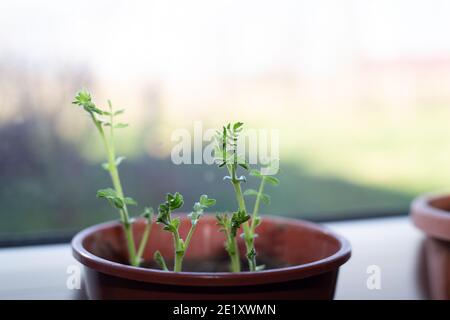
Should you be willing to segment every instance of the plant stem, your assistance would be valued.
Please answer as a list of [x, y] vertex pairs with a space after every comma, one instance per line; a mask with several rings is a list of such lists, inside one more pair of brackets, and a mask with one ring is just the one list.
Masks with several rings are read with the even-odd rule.
[[182, 264], [187, 248], [188, 248], [194, 232], [196, 228], [197, 224], [196, 222], [195, 224], [191, 224], [191, 227], [185, 240], [184, 243], [183, 247], [180, 247], [181, 239], [180, 234], [179, 236], [178, 230], [174, 235], [175, 251], [175, 256], [174, 271], [177, 272], [181, 272], [182, 270]]
[[[136, 252], [134, 239], [132, 229], [132, 225], [131, 225], [129, 216], [126, 204], [125, 203], [123, 208], [121, 211], [122, 215], [122, 221], [124, 228], [128, 246], [129, 254], [130, 264], [134, 266], [138, 266], [140, 262], [136, 260]], [[115, 188], [117, 195], [122, 198], [124, 197], [120, 180], [117, 168], [115, 162], [115, 155], [113, 150], [110, 150], [109, 155], [109, 169], [114, 188]]]
[[136, 259], [136, 252], [135, 245], [132, 228], [132, 226], [129, 222], [127, 223], [123, 223], [125, 234], [127, 241], [127, 245], [128, 247], [130, 264], [133, 266], [139, 266], [140, 262]]
[[[247, 257], [248, 262], [250, 271], [256, 271], [256, 258], [253, 256], [252, 258], [248, 258], [249, 254], [254, 250], [254, 238], [252, 230], [249, 225], [247, 220], [242, 226], [243, 228], [246, 247]], [[241, 188], [240, 184], [241, 182], [236, 175], [236, 165], [234, 164], [230, 166], [227, 166], [230, 172], [231, 177], [231, 181], [233, 185], [235, 191], [236, 197], [240, 211], [247, 213], [245, 202]]]
[[237, 242], [235, 238], [230, 236], [229, 237], [229, 243], [232, 248], [232, 250], [233, 254], [230, 254], [231, 264], [231, 271], [234, 272], [240, 272], [241, 270], [240, 260]]
[[175, 259], [174, 268], [174, 272], [180, 272], [182, 271], [182, 267], [183, 255], [181, 254], [175, 253]]
[[149, 235], [152, 227], [152, 222], [150, 221], [146, 224], [143, 235], [140, 242], [137, 253], [135, 259], [138, 266], [140, 263], [141, 258], [147, 244]]
[[191, 226], [191, 227], [185, 240], [185, 248], [187, 249], [191, 240], [193, 234], [196, 228], [196, 225], [198, 224], [194, 224], [192, 225]]
[[175, 246], [174, 247], [175, 251], [174, 256], [174, 272], [181, 272], [182, 270], [182, 263], [184, 255], [182, 248], [180, 248], [180, 237], [178, 233], [178, 231], [177, 230], [175, 234], [174, 232], [174, 242]]
[[[115, 161], [116, 161], [115, 151], [113, 137], [114, 139], [114, 134], [113, 130], [114, 126], [112, 113], [111, 111], [110, 122], [110, 142], [106, 137], [103, 129], [100, 123], [96, 119], [92, 113], [91, 115], [103, 141], [105, 148], [107, 152], [108, 162], [108, 167], [113, 186], [117, 194], [120, 198], [124, 197], [123, 191], [119, 175]], [[129, 255], [129, 261], [132, 266], [138, 266], [139, 262], [136, 258], [136, 251], [134, 239], [132, 229], [126, 204], [124, 204], [123, 210], [120, 210], [121, 220], [124, 227], [125, 235], [127, 242], [128, 249]]]
[[159, 251], [156, 252], [159, 254], [160, 258], [158, 261], [160, 263], [161, 267], [164, 271], [169, 271], [169, 270], [166, 264], [164, 259], [159, 252]]
[[260, 184], [257, 196], [255, 202], [254, 209], [252, 215], [251, 228], [251, 232], [253, 233], [255, 232], [256, 224], [256, 219], [258, 214], [259, 208], [260, 203], [264, 189], [265, 184], [266, 180], [265, 177], [263, 177]]

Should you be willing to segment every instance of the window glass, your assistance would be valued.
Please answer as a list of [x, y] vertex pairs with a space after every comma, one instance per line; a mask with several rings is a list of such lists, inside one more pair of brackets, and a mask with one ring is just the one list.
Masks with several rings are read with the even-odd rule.
[[131, 125], [117, 134], [117, 152], [127, 158], [120, 168], [126, 192], [142, 205], [158, 206], [166, 192], [178, 191], [185, 195], [187, 212], [195, 198], [205, 192], [219, 200], [215, 210], [231, 210], [236, 206], [232, 190], [222, 179], [226, 172], [211, 165], [173, 165], [170, 155], [174, 142], [170, 140], [174, 130], [182, 128], [192, 131], [197, 120], [205, 128], [216, 128], [230, 121], [243, 121], [248, 128], [279, 131], [281, 186], [269, 189], [273, 203], [262, 208], [263, 213], [319, 220], [406, 212], [410, 201], [417, 193], [444, 188], [450, 180], [449, 150], [446, 137], [450, 136], [450, 40], [445, 31], [450, 29], [450, 3], [446, 1], [372, 1], [366, 0], [252, 1], [95, 1], [3, 0], [0, 6], [0, 239], [32, 234], [71, 232], [87, 225], [117, 218], [117, 213], [95, 197], [96, 190], [110, 186], [109, 176], [100, 168], [105, 156], [100, 140], [88, 117], [71, 102], [76, 91], [83, 87], [89, 89], [99, 105], [105, 106], [108, 98], [118, 107], [127, 109], [122, 118]]

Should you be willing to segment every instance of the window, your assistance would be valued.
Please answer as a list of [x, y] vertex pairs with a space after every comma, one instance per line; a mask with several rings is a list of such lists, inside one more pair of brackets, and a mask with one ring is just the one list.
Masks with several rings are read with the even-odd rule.
[[59, 3], [54, 1], [8, 0], [0, 4], [0, 238], [9, 239], [38, 234], [55, 235], [76, 230], [90, 224], [117, 218], [116, 213], [95, 197], [96, 190], [110, 185], [107, 174], [100, 169], [103, 151], [89, 120], [70, 103], [74, 94], [80, 87], [90, 88], [97, 102], [104, 104], [109, 97], [115, 105], [126, 107], [125, 119], [132, 125], [119, 136], [118, 153], [127, 157], [120, 174], [128, 192], [142, 204], [158, 205], [165, 192], [181, 191], [189, 204], [204, 190], [219, 200], [217, 211], [229, 207], [226, 203], [234, 201], [232, 193], [221, 181], [223, 173], [211, 166], [197, 165], [176, 166], [170, 161], [171, 131], [180, 128], [192, 129], [194, 121], [201, 120], [204, 127], [217, 127], [228, 121], [242, 120], [250, 128], [280, 129], [281, 186], [271, 191], [273, 202], [262, 212], [316, 220], [406, 212], [409, 202], [417, 193], [441, 188], [450, 182], [449, 150], [446, 137], [450, 134], [450, 39], [445, 32], [450, 26], [450, 7], [447, 1], [274, 1], [67, 1]]

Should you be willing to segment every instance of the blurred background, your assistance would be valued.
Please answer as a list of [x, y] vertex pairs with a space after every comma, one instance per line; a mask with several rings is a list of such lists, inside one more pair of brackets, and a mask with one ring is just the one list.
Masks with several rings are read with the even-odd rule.
[[131, 126], [118, 132], [117, 153], [127, 158], [120, 168], [125, 191], [142, 205], [158, 206], [166, 192], [180, 191], [186, 198], [185, 211], [204, 191], [218, 200], [217, 211], [235, 208], [233, 189], [221, 179], [226, 172], [213, 166], [195, 165], [175, 166], [170, 160], [171, 132], [179, 128], [191, 129], [195, 120], [203, 121], [204, 127], [217, 127], [229, 121], [243, 121], [249, 128], [280, 129], [281, 186], [267, 190], [272, 196], [272, 204], [261, 212], [317, 220], [330, 220], [407, 213], [409, 203], [418, 193], [446, 188], [450, 183], [450, 150], [447, 139], [450, 133], [450, 28], [450, 2], [442, 0], [376, 1], [356, 0], [182, 1], [99, 1], [1, 0], [0, 5], [0, 240], [68, 234], [90, 224], [118, 218], [116, 212], [95, 197], [95, 190], [110, 186], [109, 175], [99, 166], [104, 160], [104, 150], [88, 117], [70, 102], [78, 88], [88, 88], [99, 106], [104, 106], [109, 98], [117, 108], [126, 108], [124, 119]]

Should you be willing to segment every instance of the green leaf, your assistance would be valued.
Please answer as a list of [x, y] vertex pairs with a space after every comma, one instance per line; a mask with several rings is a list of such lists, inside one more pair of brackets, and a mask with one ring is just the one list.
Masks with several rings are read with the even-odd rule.
[[125, 197], [123, 200], [123, 202], [127, 205], [137, 205], [137, 202], [133, 199], [130, 197]]
[[116, 158], [115, 162], [116, 166], [118, 166], [127, 158], [122, 156], [121, 156], [117, 158]]
[[125, 205], [124, 206], [124, 201], [120, 198], [119, 197], [115, 197], [112, 201], [113, 205], [118, 209], [123, 209]]
[[230, 214], [224, 213], [220, 214], [217, 214], [216, 216], [217, 224], [220, 228], [219, 231], [224, 232], [228, 235], [231, 230], [231, 219], [229, 215]]
[[243, 169], [248, 170], [249, 168], [248, 164], [246, 163], [239, 163], [237, 164], [243, 168]]
[[262, 264], [264, 265], [260, 265], [256, 266], [255, 271], [261, 271], [265, 269], [266, 265]]
[[90, 93], [86, 90], [80, 90], [76, 95], [73, 102], [72, 103], [76, 105], [81, 106], [88, 112], [92, 114], [95, 113], [100, 114], [98, 115], [103, 115], [104, 111], [100, 110], [96, 106], [92, 101], [92, 99]]
[[168, 271], [167, 264], [166, 266], [165, 260], [161, 253], [159, 251], [155, 251], [154, 255], [153, 257], [155, 261], [164, 271]]
[[177, 230], [175, 229], [174, 229], [172, 225], [170, 223], [166, 225], [163, 227], [163, 230], [168, 231], [172, 233], [173, 233]]
[[75, 97], [74, 104], [85, 104], [91, 102], [91, 96], [89, 92], [87, 90], [83, 89], [79, 91], [78, 91]]
[[193, 207], [193, 211], [188, 214], [189, 219], [190, 218], [192, 225], [196, 225], [203, 213], [204, 206], [202, 205], [198, 202], [196, 202]]
[[242, 128], [243, 124], [242, 122], [238, 122], [233, 125], [233, 130], [236, 131], [240, 130]]
[[196, 225], [201, 216], [203, 212], [204, 211], [195, 211], [196, 210], [192, 211], [192, 212], [188, 214], [188, 216], [190, 219], [192, 224], [195, 225]]
[[200, 199], [199, 203], [204, 207], [207, 208], [214, 206], [216, 204], [216, 200], [211, 198], [208, 198], [208, 196], [204, 194], [204, 195], [201, 196]]
[[255, 216], [255, 223], [254, 221], [255, 227], [256, 227], [260, 225], [262, 220], [261, 221], [261, 217], [257, 216], [256, 218]]
[[125, 111], [124, 109], [119, 109], [121, 110], [115, 111], [113, 115], [116, 116], [123, 114]]
[[121, 123], [119, 123], [115, 125], [114, 128], [118, 129], [125, 128], [129, 126], [129, 124]]
[[265, 179], [265, 181], [271, 184], [276, 186], [280, 183], [279, 179], [273, 176], [265, 175], [262, 174], [261, 171], [254, 169], [253, 168], [250, 172], [250, 175], [261, 178]]
[[253, 176], [258, 177], [262, 177], [261, 173], [260, 171], [256, 169], [252, 169], [250, 172], [250, 175]]
[[[121, 156], [117, 158], [116, 157], [115, 164], [117, 168], [126, 158], [122, 156]], [[106, 162], [102, 164], [102, 168], [107, 171], [111, 170], [110, 169], [109, 163], [107, 162]]]
[[116, 197], [116, 191], [114, 189], [110, 188], [105, 188], [107, 189], [101, 189], [97, 191], [97, 197], [102, 198], [112, 197]]
[[174, 229], [178, 229], [178, 228], [180, 224], [180, 218], [176, 218], [171, 221], [171, 225], [172, 225]]
[[250, 215], [249, 215], [244, 211], [240, 211], [233, 213], [231, 220], [231, 228], [230, 232], [233, 237], [235, 237], [237, 232], [237, 231], [241, 225], [250, 219]]
[[265, 181], [266, 181], [271, 184], [275, 186], [279, 185], [280, 182], [279, 179], [272, 176], [264, 176]]
[[115, 190], [111, 188], [106, 188], [108, 189], [102, 189], [97, 191], [97, 197], [107, 199], [110, 204], [114, 207], [118, 209], [123, 209], [126, 204], [129, 205], [134, 205], [138, 204], [132, 199], [133, 198], [127, 197], [123, 199], [121, 197], [117, 196], [117, 194]]
[[230, 123], [223, 127], [222, 134], [218, 131], [215, 137], [216, 143], [215, 154], [215, 160], [219, 167], [224, 167], [226, 163], [234, 166], [239, 166], [248, 171], [249, 167], [245, 159], [237, 154], [237, 143], [239, 135], [243, 128], [243, 122], [238, 122], [233, 125]]
[[254, 189], [248, 189], [244, 191], [243, 195], [246, 196], [256, 196], [258, 195], [258, 191]]
[[183, 197], [180, 193], [176, 192], [177, 193], [173, 194], [168, 193], [166, 197], [167, 201], [167, 203], [169, 206], [170, 210], [172, 210], [172, 211], [181, 207], [183, 207], [182, 206], [184, 202]]
[[182, 206], [183, 202], [183, 197], [177, 192], [173, 194], [168, 193], [166, 197], [167, 201], [162, 204], [160, 204], [159, 208], [159, 212], [157, 222], [164, 225], [164, 230], [174, 233], [176, 232], [178, 228], [180, 223], [180, 219], [178, 218], [172, 220], [170, 215], [171, 211]]
[[[96, 105], [92, 105], [89, 109], [91, 109], [89, 110], [100, 115], [103, 115], [104, 113], [105, 112], [101, 110], [96, 107], [94, 106]], [[87, 106], [84, 107], [87, 108]]]
[[271, 201], [271, 199], [269, 195], [265, 194], [261, 194], [260, 196], [262, 201], [267, 205], [269, 205]]
[[225, 213], [221, 214], [217, 213], [219, 214], [216, 214], [217, 225], [222, 227], [224, 228], [228, 227], [227, 226], [228, 215]]
[[101, 165], [104, 170], [109, 171], [109, 164], [107, 161], [106, 163], [102, 163], [102, 165]]
[[152, 223], [154, 212], [153, 208], [151, 207], [146, 207], [145, 206], [144, 211], [141, 215], [142, 217], [147, 219], [147, 223]]
[[203, 211], [205, 207], [205, 205], [204, 207], [201, 203], [200, 205], [200, 202], [195, 202], [193, 206], [193, 211], [196, 212], [203, 212]]
[[170, 224], [170, 213], [168, 205], [165, 203], [162, 204], [161, 203], [158, 209], [158, 213], [157, 222], [166, 226]]
[[207, 208], [211, 207], [215, 205], [216, 201], [215, 199], [211, 199], [206, 195], [202, 195], [200, 198], [199, 202], [195, 202], [193, 206], [193, 211], [187, 216], [191, 219], [191, 223], [194, 225], [197, 223], [203, 213], [205, 208]]

